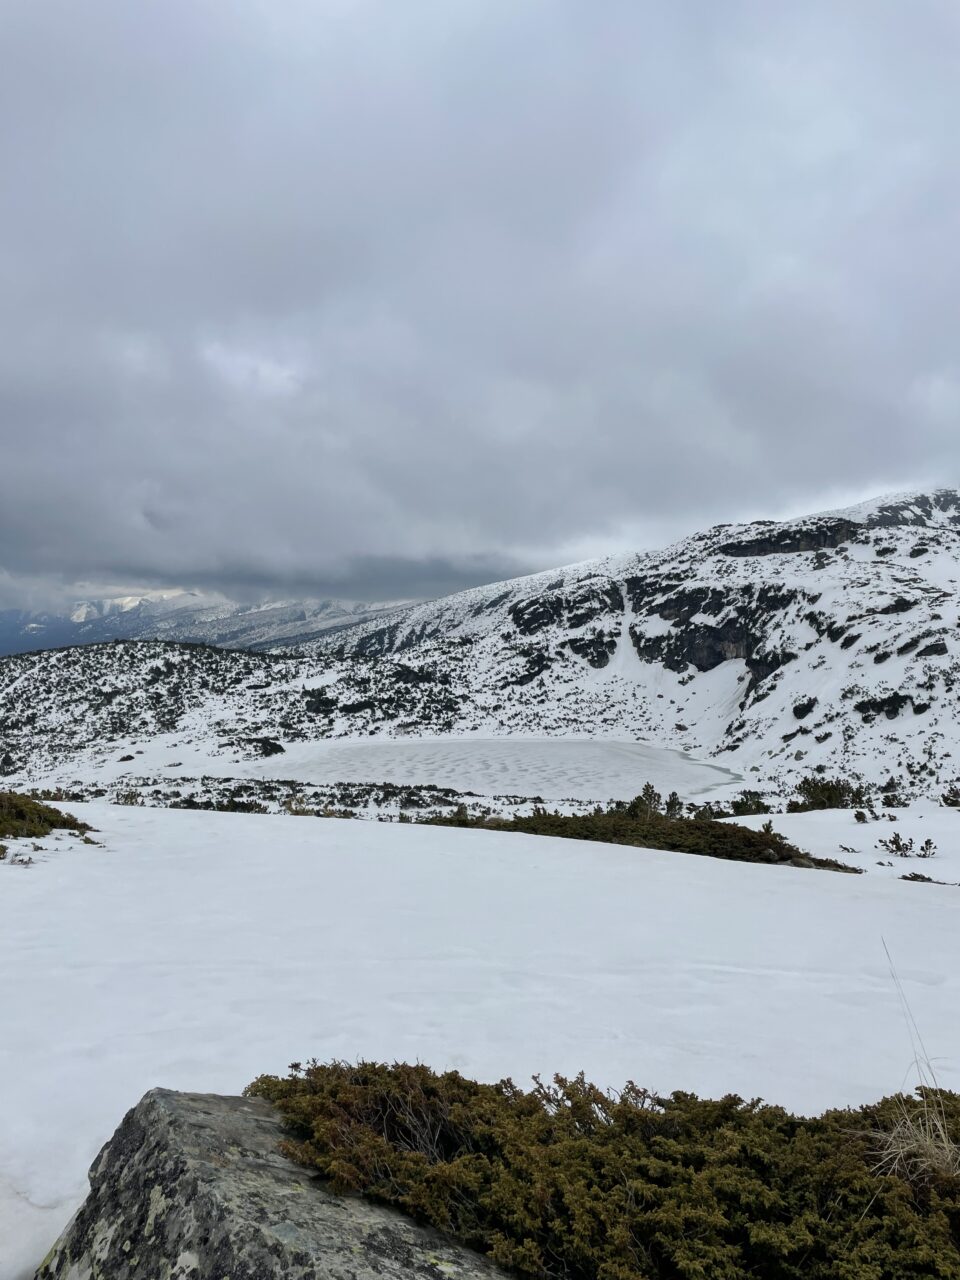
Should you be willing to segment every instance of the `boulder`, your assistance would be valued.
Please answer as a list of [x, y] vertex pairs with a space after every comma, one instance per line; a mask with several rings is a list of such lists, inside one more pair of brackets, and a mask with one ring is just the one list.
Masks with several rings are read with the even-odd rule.
[[277, 1112], [264, 1100], [154, 1090], [129, 1112], [91, 1167], [88, 1197], [40, 1267], [36, 1280], [281, 1280], [372, 1280], [376, 1277], [441, 1280], [506, 1280], [506, 1274], [482, 1257], [390, 1209], [353, 1196], [338, 1196], [319, 1178], [285, 1158], [277, 1149], [283, 1133]]

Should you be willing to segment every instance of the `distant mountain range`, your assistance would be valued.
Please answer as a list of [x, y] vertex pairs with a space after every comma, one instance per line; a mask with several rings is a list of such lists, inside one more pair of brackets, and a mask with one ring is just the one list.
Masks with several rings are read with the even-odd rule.
[[230, 648], [266, 649], [276, 645], [300, 644], [323, 634], [362, 621], [381, 618], [399, 607], [392, 603], [360, 603], [333, 599], [274, 602], [256, 605], [241, 604], [219, 596], [177, 591], [76, 601], [67, 614], [0, 609], [0, 655], [124, 639], [155, 639], [207, 643]]
[[[882, 783], [892, 774], [908, 794], [935, 794], [960, 778], [960, 492], [951, 489], [901, 495], [792, 521], [717, 526], [654, 553], [620, 555], [463, 592], [431, 603], [389, 609], [380, 618], [334, 617], [325, 632], [279, 654], [240, 654], [146, 642], [4, 658], [0, 663], [0, 752], [12, 777], [64, 776], [73, 766], [90, 778], [102, 753], [117, 754], [114, 744], [163, 736], [164, 750], [193, 758], [250, 758], [268, 738], [278, 749], [310, 739], [443, 734], [494, 736], [509, 734], [644, 740], [711, 758], [742, 775], [745, 785], [787, 786], [814, 770]], [[216, 640], [277, 643], [279, 620], [270, 618], [260, 635], [253, 610], [238, 621], [226, 618]], [[286, 620], [285, 642], [310, 630], [309, 620]]]

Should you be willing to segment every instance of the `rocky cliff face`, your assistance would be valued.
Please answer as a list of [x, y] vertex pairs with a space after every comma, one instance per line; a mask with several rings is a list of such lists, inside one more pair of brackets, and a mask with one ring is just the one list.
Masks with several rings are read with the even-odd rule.
[[503, 1273], [483, 1259], [392, 1211], [356, 1198], [337, 1197], [323, 1183], [279, 1154], [281, 1126], [272, 1108], [260, 1100], [181, 1093], [153, 1089], [125, 1118], [90, 1170], [91, 1194], [38, 1270], [36, 1280], [291, 1280], [507, 1280]]
[[261, 738], [281, 746], [304, 739], [456, 733], [628, 737], [679, 747], [784, 787], [815, 768], [881, 782], [894, 773], [913, 794], [934, 794], [960, 774], [960, 492], [939, 489], [783, 523], [766, 522], [709, 529], [660, 552], [618, 556], [473, 590], [410, 608], [281, 655], [249, 655], [150, 643], [105, 646], [0, 660], [0, 763], [15, 782], [40, 781], [99, 750], [116, 756], [115, 743], [163, 737], [163, 751], [253, 754]]

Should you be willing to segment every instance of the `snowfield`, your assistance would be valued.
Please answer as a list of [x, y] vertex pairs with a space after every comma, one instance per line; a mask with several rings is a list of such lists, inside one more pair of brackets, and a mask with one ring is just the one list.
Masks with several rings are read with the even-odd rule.
[[[870, 874], [896, 878], [916, 873], [960, 887], [960, 809], [924, 802], [918, 802], [904, 809], [881, 810], [879, 820], [857, 823], [852, 810], [830, 810], [768, 815], [777, 831], [806, 852], [818, 857], [835, 858]], [[901, 856], [880, 845], [880, 841], [889, 841], [898, 835], [904, 843], [913, 842], [913, 854]], [[739, 824], [758, 829], [768, 820], [768, 816], [748, 816], [734, 819]], [[937, 851], [930, 857], [917, 856], [917, 852], [929, 838]]]
[[[128, 1108], [151, 1086], [236, 1092], [258, 1074], [310, 1056], [418, 1060], [488, 1080], [581, 1070], [604, 1086], [631, 1079], [656, 1089], [759, 1095], [804, 1112], [864, 1102], [914, 1083], [911, 1045], [882, 949], [886, 941], [943, 1086], [960, 1088], [960, 890], [858, 877], [500, 833], [304, 818], [201, 813], [88, 804], [75, 810], [99, 829], [100, 848], [63, 834], [47, 838], [32, 867], [0, 863], [0, 1070], [0, 1279], [27, 1280], [84, 1194], [86, 1168]], [[936, 859], [915, 866], [936, 875]]]

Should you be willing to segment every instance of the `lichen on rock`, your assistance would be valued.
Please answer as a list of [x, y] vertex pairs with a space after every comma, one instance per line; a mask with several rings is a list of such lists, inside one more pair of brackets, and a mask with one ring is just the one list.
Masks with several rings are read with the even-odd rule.
[[505, 1274], [488, 1261], [394, 1211], [359, 1198], [335, 1195], [320, 1179], [280, 1155], [281, 1121], [271, 1105], [259, 1099], [179, 1093], [155, 1088], [130, 1112], [91, 1166], [89, 1196], [41, 1265], [35, 1280], [303, 1280], [499, 1280]]

